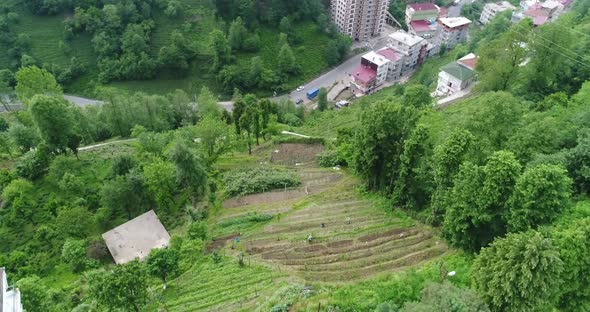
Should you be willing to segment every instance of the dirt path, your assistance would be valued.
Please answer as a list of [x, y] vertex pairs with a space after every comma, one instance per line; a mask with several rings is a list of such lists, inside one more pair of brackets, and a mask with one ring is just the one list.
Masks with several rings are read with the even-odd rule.
[[133, 138], [131, 139], [126, 139], [114, 141], [107, 142], [93, 145], [86, 146], [78, 148], [78, 151], [86, 151], [101, 147], [109, 145], [122, 143], [134, 141], [138, 140], [134, 138]]

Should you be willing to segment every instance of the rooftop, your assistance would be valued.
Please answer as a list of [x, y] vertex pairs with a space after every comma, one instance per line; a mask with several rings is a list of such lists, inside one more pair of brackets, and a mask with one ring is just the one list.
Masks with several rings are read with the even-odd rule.
[[377, 53], [383, 56], [389, 60], [395, 62], [401, 59], [401, 57], [396, 51], [392, 49], [387, 47], [388, 48], [383, 48], [377, 51]]
[[164, 248], [169, 245], [170, 236], [162, 224], [153, 209], [103, 234], [102, 236], [113, 258], [117, 264], [124, 264], [137, 258], [141, 260], [145, 258], [153, 248]]
[[362, 82], [363, 84], [367, 84], [369, 83], [376, 78], [376, 72], [372, 69], [369, 67], [361, 65], [358, 65], [353, 72], [353, 78], [358, 81]]
[[362, 56], [362, 58], [363, 58], [378, 66], [381, 66], [387, 63], [389, 60], [386, 58], [381, 54], [379, 54], [373, 51], [370, 51]]
[[472, 21], [464, 17], [448, 17], [446, 18], [440, 18], [439, 21], [445, 26], [450, 28], [454, 28], [470, 24], [471, 22]]
[[491, 8], [496, 11], [506, 10], [511, 9], [509, 10], [514, 10], [517, 8], [505, 0], [500, 2], [494, 3], [488, 3], [484, 6]]
[[477, 63], [477, 57], [474, 53], [470, 53], [465, 56], [459, 59], [457, 62], [466, 67], [472, 70], [474, 70]]
[[442, 67], [441, 70], [458, 79], [462, 81], [465, 81], [471, 78], [475, 75], [475, 72], [464, 66], [463, 66], [456, 62], [452, 62]]
[[439, 10], [439, 7], [432, 3], [414, 3], [412, 4], [408, 4], [409, 7], [416, 11]]
[[429, 21], [425, 20], [418, 20], [414, 21], [411, 21], [410, 23], [410, 27], [416, 32], [430, 31], [433, 30], [436, 25], [437, 24], [431, 24]]
[[544, 8], [546, 8], [552, 10], [560, 6], [562, 4], [556, 1], [551, 0], [547, 0], [540, 5]]
[[4, 267], [0, 267], [0, 312], [19, 312], [23, 311], [21, 300], [21, 294], [18, 288], [9, 288], [7, 282], [7, 278]]
[[425, 40], [424, 38], [407, 33], [403, 31], [397, 31], [389, 35], [389, 38], [396, 41], [402, 42], [410, 46], [413, 46], [422, 42]]

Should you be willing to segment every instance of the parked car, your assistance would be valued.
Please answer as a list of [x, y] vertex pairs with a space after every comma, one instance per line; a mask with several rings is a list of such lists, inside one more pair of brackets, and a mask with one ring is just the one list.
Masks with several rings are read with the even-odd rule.
[[296, 105], [300, 105], [303, 104], [304, 100], [303, 99], [299, 99], [296, 101]]
[[461, 2], [461, 0], [456, 0], [453, 2], [453, 6], [459, 5]]
[[305, 87], [303, 86], [299, 86], [296, 90], [296, 91], [300, 91], [304, 90]]

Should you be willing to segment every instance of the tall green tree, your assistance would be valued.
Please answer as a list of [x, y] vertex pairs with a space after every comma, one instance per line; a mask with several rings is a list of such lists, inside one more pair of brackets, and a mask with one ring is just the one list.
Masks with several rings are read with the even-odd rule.
[[200, 140], [200, 144], [204, 147], [205, 153], [207, 155], [208, 163], [212, 164], [221, 153], [228, 147], [230, 139], [229, 138], [229, 129], [225, 122], [218, 118], [208, 115], [199, 121], [195, 128], [195, 133]]
[[506, 225], [503, 217], [508, 211], [508, 200], [513, 192], [521, 167], [511, 152], [505, 151], [498, 151], [489, 157], [485, 166], [479, 166], [469, 163], [464, 164], [455, 180], [450, 199], [447, 204], [443, 227], [443, 233], [453, 245], [472, 251], [476, 251], [490, 243], [496, 237], [506, 232]]
[[230, 24], [228, 39], [231, 49], [235, 51], [238, 51], [242, 49], [247, 35], [247, 30], [241, 18], [242, 17], [238, 17]]
[[423, 107], [428, 107], [432, 102], [432, 98], [429, 91], [427, 87], [421, 84], [415, 84], [417, 85], [412, 85], [405, 88], [404, 92], [403, 99], [404, 104], [413, 106], [419, 109]]
[[207, 173], [205, 167], [199, 157], [183, 143], [177, 142], [170, 153], [170, 158], [176, 167], [176, 176], [178, 184], [184, 188], [190, 196], [193, 207], [196, 203], [196, 200], [205, 193], [205, 188], [207, 184]]
[[209, 35], [209, 44], [211, 49], [213, 53], [213, 60], [212, 69], [216, 72], [220, 70], [222, 66], [228, 64], [231, 60], [231, 48], [228, 40], [225, 35], [222, 31], [218, 29], [213, 29]]
[[567, 171], [559, 166], [542, 164], [528, 169], [518, 178], [514, 192], [510, 200], [510, 214], [506, 217], [510, 231], [520, 231], [536, 227], [536, 226], [549, 223], [556, 219], [568, 206], [571, 192], [571, 180], [567, 175]]
[[588, 194], [590, 194], [590, 129], [584, 129], [578, 134], [577, 145], [568, 151], [566, 155], [568, 172], [572, 177], [574, 182], [574, 186], [577, 192]]
[[174, 207], [174, 194], [176, 194], [177, 182], [177, 174], [175, 165], [173, 163], [159, 159], [143, 167], [143, 175], [145, 179], [145, 184], [155, 200], [159, 208], [170, 212]]
[[560, 289], [561, 293], [558, 305], [559, 310], [569, 312], [590, 310], [590, 288], [586, 286], [590, 284], [590, 259], [588, 255], [590, 252], [590, 218], [586, 218], [580, 219], [565, 223], [559, 226], [553, 234], [554, 240], [560, 251], [560, 256], [564, 264], [564, 271], [561, 275], [563, 283]]
[[149, 255], [147, 261], [147, 266], [149, 271], [152, 275], [162, 279], [164, 285], [164, 289], [168, 288], [167, 287], [167, 281], [170, 276], [175, 276], [179, 271], [179, 263], [180, 257], [179, 252], [175, 249], [169, 248], [157, 249], [152, 250]]
[[555, 303], [561, 288], [561, 275], [563, 271], [563, 262], [560, 258], [559, 251], [554, 245], [551, 239], [543, 237], [539, 232], [530, 231], [516, 234], [509, 234], [504, 238], [497, 239], [488, 247], [483, 249], [474, 262], [472, 273], [475, 288], [493, 311], [536, 311], [546, 309]]
[[294, 74], [296, 74], [299, 68], [294, 54], [289, 44], [284, 44], [280, 49], [278, 57], [278, 67], [281, 73], [288, 76]]
[[353, 146], [355, 153], [353, 157], [353, 168], [367, 183], [369, 190], [383, 190], [390, 194], [393, 190], [394, 182], [399, 175], [400, 157], [403, 151], [403, 141], [408, 138], [414, 126], [418, 114], [414, 107], [402, 105], [398, 102], [382, 101], [376, 103], [361, 114], [360, 121], [361, 125], [356, 133]]
[[98, 302], [100, 306], [109, 309], [120, 309], [124, 311], [130, 311], [141, 312], [148, 300], [148, 273], [143, 263], [137, 261], [133, 261], [126, 264], [115, 266], [112, 271], [108, 272], [98, 271], [91, 272], [85, 276], [89, 283], [88, 292], [88, 296]]
[[26, 106], [28, 106], [33, 97], [40, 94], [48, 96], [62, 96], [62, 89], [56, 81], [54, 76], [45, 69], [41, 69], [35, 66], [22, 67], [15, 75], [17, 83], [15, 90], [20, 101]]
[[418, 124], [413, 130], [409, 137], [404, 142], [403, 151], [400, 157], [400, 168], [398, 177], [395, 182], [393, 197], [394, 202], [400, 205], [417, 210], [421, 208], [425, 205], [430, 193], [428, 180], [432, 177], [428, 174], [429, 168], [425, 164], [427, 154], [431, 152], [431, 148], [428, 129], [424, 124]]
[[200, 117], [202, 118], [207, 115], [210, 115], [217, 118], [221, 117], [221, 108], [217, 102], [217, 98], [214, 95], [208, 88], [204, 86], [201, 90], [197, 99], [197, 107]]
[[479, 50], [479, 59], [476, 68], [479, 79], [478, 89], [485, 91], [499, 91], [508, 90], [514, 83], [518, 77], [518, 71], [521, 65], [525, 60], [527, 52], [526, 45], [532, 29], [532, 25], [529, 19], [525, 19], [511, 27], [509, 31], [505, 32], [498, 38], [482, 46]]
[[47, 287], [38, 276], [33, 275], [23, 278], [16, 282], [16, 285], [22, 294], [22, 300], [23, 308], [27, 311], [36, 311], [43, 312], [50, 311], [50, 299]]
[[431, 206], [432, 212], [431, 223], [435, 225], [442, 223], [447, 205], [447, 200], [452, 189], [455, 175], [459, 172], [461, 164], [465, 161], [468, 154], [476, 138], [468, 131], [463, 129], [459, 129], [452, 132], [448, 139], [434, 149], [433, 162], [433, 171], [434, 191], [431, 200]]
[[319, 111], [323, 111], [327, 109], [328, 106], [327, 91], [325, 88], [320, 88], [318, 96], [318, 102], [317, 107]]
[[71, 108], [64, 99], [43, 95], [36, 95], [30, 102], [30, 111], [34, 122], [40, 133], [42, 138], [48, 146], [50, 148], [58, 152], [64, 152], [68, 147], [71, 139], [75, 134], [75, 122], [72, 115]]

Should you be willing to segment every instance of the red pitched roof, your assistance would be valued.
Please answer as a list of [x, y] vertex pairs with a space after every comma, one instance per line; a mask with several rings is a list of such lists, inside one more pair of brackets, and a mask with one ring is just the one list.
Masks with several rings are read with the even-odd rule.
[[401, 58], [400, 55], [395, 52], [396, 51], [390, 48], [385, 48], [378, 51], [376, 52], [381, 55], [382, 55], [389, 60], [394, 62], [400, 59]]
[[409, 4], [410, 7], [416, 11], [436, 10], [438, 9], [436, 5], [432, 3], [416, 3], [412, 4]]
[[374, 79], [376, 78], [376, 72], [372, 69], [369, 67], [365, 66], [361, 64], [353, 71], [353, 75], [354, 79], [366, 84], [370, 82]]
[[410, 23], [410, 27], [415, 30], [413, 31], [419, 32], [432, 30], [430, 28], [430, 24], [428, 21], [424, 20], [418, 20], [416, 21], [411, 21]]
[[546, 16], [536, 16], [535, 18], [534, 16], [533, 22], [534, 26], [540, 26], [544, 24], [548, 19], [548, 17]]
[[461, 60], [458, 60], [458, 64], [459, 63], [473, 70], [475, 67], [477, 63], [477, 58], [475, 57], [473, 58]]

